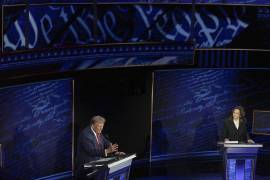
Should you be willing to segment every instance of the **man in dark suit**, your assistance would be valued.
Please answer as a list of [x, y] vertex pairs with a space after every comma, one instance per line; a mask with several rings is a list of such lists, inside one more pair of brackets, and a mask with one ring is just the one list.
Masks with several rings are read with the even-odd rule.
[[110, 141], [103, 136], [102, 132], [104, 125], [106, 121], [102, 116], [94, 116], [91, 120], [90, 125], [85, 128], [80, 134], [78, 138], [77, 146], [77, 150], [76, 167], [77, 165], [76, 175], [77, 179], [82, 179], [86, 177], [83, 166], [85, 163], [99, 159], [102, 157], [106, 157], [110, 154], [114, 153], [118, 151], [118, 146], [119, 145], [110, 143]]
[[224, 126], [224, 141], [236, 141], [246, 143], [246, 142], [250, 143], [254, 143], [255, 142], [251, 139], [249, 137], [246, 125], [245, 118], [245, 113], [243, 107], [239, 106], [238, 106], [234, 108], [232, 112], [232, 116], [226, 120], [225, 119]]

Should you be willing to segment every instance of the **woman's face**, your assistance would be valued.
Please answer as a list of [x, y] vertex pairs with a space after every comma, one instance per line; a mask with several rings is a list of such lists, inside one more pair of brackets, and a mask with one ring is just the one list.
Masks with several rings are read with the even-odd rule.
[[234, 109], [233, 112], [233, 119], [239, 119], [240, 117], [240, 110], [238, 109]]

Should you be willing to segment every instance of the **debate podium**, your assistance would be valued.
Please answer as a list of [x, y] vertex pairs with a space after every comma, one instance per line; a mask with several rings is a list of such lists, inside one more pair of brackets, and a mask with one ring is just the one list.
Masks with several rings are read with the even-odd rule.
[[245, 144], [227, 143], [223, 143], [224, 159], [223, 157], [224, 163], [224, 167], [226, 180], [254, 180], [255, 178], [255, 172], [258, 149], [263, 147], [263, 145], [261, 144]]
[[105, 158], [102, 158], [98, 160], [89, 162], [84, 164], [84, 169], [91, 169], [91, 173], [90, 171], [87, 175], [88, 178], [94, 177], [96, 173], [99, 173], [99, 178], [97, 179], [108, 180], [128, 180], [129, 176], [130, 168], [132, 161], [136, 156], [137, 155], [133, 154], [131, 155], [117, 156]]

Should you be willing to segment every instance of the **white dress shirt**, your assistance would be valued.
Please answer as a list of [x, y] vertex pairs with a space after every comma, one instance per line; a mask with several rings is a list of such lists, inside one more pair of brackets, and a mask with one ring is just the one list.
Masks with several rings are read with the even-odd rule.
[[238, 131], [239, 125], [239, 119], [237, 120], [233, 120], [234, 123]]

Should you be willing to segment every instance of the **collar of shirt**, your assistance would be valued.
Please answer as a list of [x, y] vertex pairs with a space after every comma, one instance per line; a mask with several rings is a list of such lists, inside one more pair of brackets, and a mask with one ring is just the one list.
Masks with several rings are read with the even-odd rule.
[[98, 143], [97, 133], [93, 130], [92, 126], [91, 125], [91, 129], [95, 136]]
[[240, 122], [239, 120], [235, 120], [237, 121], [233, 120], [234, 123], [237, 129], [239, 128]]

